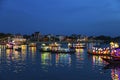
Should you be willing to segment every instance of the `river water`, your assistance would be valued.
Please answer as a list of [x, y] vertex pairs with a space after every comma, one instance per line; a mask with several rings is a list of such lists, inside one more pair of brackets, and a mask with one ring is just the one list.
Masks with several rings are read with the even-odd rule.
[[0, 80], [119, 80], [119, 68], [113, 68], [115, 69], [109, 68], [111, 69], [104, 68], [107, 64], [106, 62], [102, 60], [100, 56], [96, 56], [88, 55], [86, 49], [80, 49], [74, 54], [55, 53], [51, 53], [43, 52], [45, 53], [39, 52], [39, 50], [35, 48], [37, 47], [28, 47], [28, 48], [19, 52], [11, 50], [4, 50], [0, 51]]

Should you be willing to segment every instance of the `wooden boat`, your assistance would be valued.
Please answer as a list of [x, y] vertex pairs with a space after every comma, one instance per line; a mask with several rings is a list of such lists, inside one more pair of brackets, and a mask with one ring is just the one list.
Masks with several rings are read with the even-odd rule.
[[120, 64], [120, 48], [116, 48], [112, 50], [111, 54], [111, 58], [107, 59], [108, 58], [102, 58], [102, 59], [111, 64]]
[[111, 55], [110, 52], [103, 52], [95, 51], [95, 52], [91, 50], [88, 50], [87, 53], [91, 55], [95, 55], [104, 56], [110, 56]]

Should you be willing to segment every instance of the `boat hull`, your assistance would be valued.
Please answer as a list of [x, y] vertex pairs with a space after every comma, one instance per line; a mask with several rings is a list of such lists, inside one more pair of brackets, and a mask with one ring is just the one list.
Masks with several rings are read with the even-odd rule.
[[110, 56], [110, 53], [105, 54], [101, 53], [93, 53], [92, 51], [88, 50], [87, 53], [91, 55], [95, 55], [102, 56]]
[[120, 59], [112, 59], [102, 58], [102, 59], [110, 64], [120, 64]]
[[71, 51], [67, 51], [57, 50], [58, 51], [50, 50], [44, 50], [40, 49], [40, 52], [45, 52], [58, 53], [75, 53], [75, 50]]

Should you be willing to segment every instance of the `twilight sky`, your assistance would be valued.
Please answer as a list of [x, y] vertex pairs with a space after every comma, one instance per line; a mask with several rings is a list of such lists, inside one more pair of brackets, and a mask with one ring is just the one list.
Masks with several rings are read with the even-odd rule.
[[120, 34], [120, 1], [118, 0], [0, 0], [0, 32], [11, 33], [21, 33], [30, 34], [36, 31], [38, 31], [44, 34], [52, 33], [55, 34], [73, 34], [71, 33], [90, 35], [102, 35], [119, 36]]

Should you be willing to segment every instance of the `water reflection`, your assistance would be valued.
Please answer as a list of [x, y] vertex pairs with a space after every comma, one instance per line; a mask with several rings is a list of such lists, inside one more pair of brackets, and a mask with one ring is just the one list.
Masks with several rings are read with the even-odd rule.
[[0, 55], [0, 59], [1, 67], [0, 65], [1, 70], [0, 71], [8, 73], [6, 72], [10, 72], [17, 73], [24, 71], [22, 70], [25, 70], [26, 63], [25, 62], [26, 56], [27, 52], [26, 54], [27, 49], [22, 49], [22, 51], [17, 51], [13, 49], [1, 49], [3, 50]]
[[84, 49], [76, 49], [76, 66], [77, 70], [80, 70], [80, 68], [83, 68], [84, 60]]
[[28, 60], [30, 60], [33, 65], [35, 63], [36, 51], [36, 47], [29, 47], [29, 53], [28, 51], [27, 56]]
[[43, 52], [42, 54], [41, 52], [41, 67], [44, 72], [48, 72], [48, 70], [51, 64], [51, 53], [47, 52]]
[[[24, 51], [22, 50], [21, 52], [10, 49], [6, 49], [6, 53], [7, 61], [12, 60], [10, 61], [16, 60], [14, 61], [20, 60], [24, 60], [26, 55], [25, 50]], [[22, 52], [23, 52], [23, 53], [22, 54]]]
[[64, 66], [62, 67], [67, 66], [71, 66], [71, 55], [70, 54], [66, 54], [65, 52], [65, 54], [61, 53], [60, 54], [56, 54], [56, 66]]
[[[45, 53], [41, 53], [41, 64], [44, 65], [48, 66], [52, 65], [59, 66], [70, 66], [71, 64], [71, 55], [69, 54], [65, 54], [67, 53], [63, 54], [65, 53], [54, 54], [47, 52], [43, 52]], [[54, 63], [54, 61], [55, 61], [55, 62]]]
[[[91, 78], [92, 75], [96, 74], [100, 76], [100, 77], [104, 75], [102, 75], [98, 74], [100, 73], [100, 69], [104, 62], [99, 56], [90, 56], [88, 60], [88, 57], [86, 57], [87, 53], [86, 54], [86, 49], [77, 49], [75, 54], [59, 53], [52, 53], [46, 52], [42, 53], [37, 51], [36, 48], [37, 47], [26, 47], [28, 48], [23, 48], [22, 51], [17, 51], [9, 49], [5, 49], [7, 50], [1, 52], [0, 55], [0, 74], [3, 76], [8, 74], [13, 74], [12, 78], [11, 75], [9, 77], [10, 79], [16, 77], [20, 76], [24, 76], [25, 74], [25, 80], [30, 79], [28, 78], [34, 77], [38, 79], [39, 78], [43, 80], [43, 78], [39, 77], [39, 74], [45, 77], [47, 78], [46, 79], [46, 80], [50, 79], [48, 78], [47, 77], [51, 76], [49, 74], [53, 73], [51, 74], [58, 76], [55, 78], [59, 78], [59, 74], [66, 77], [67, 75], [67, 79], [72, 80], [75, 78], [76, 79], [82, 77], [82, 80], [88, 80], [80, 75], [89, 75], [91, 76], [87, 76]], [[97, 68], [92, 66], [93, 65], [97, 66]], [[95, 80], [93, 77], [92, 80]], [[18, 79], [19, 80], [24, 80], [22, 79]], [[111, 75], [109, 75], [110, 77], [111, 79]], [[52, 79], [49, 80], [53, 80], [53, 77]], [[31, 72], [31, 74], [28, 73]], [[61, 74], [62, 72], [64, 74]], [[27, 76], [30, 75], [30, 77]], [[14, 80], [18, 80], [16, 79], [14, 79]], [[72, 76], [70, 77], [68, 76]], [[104, 78], [106, 77], [102, 77]], [[107, 80], [106, 78], [105, 80]], [[45, 75], [46, 74], [48, 75]]]
[[23, 71], [24, 67], [23, 65], [25, 64], [22, 62], [22, 53], [19, 52], [14, 50], [8, 49], [6, 49], [6, 53], [2, 53], [1, 59], [2, 57], [1, 62], [2, 62], [1, 67], [3, 67], [5, 68], [2, 68], [1, 72], [2, 71], [6, 72], [9, 71], [16, 73]]
[[32, 53], [36, 53], [36, 47], [29, 47], [29, 52]]
[[112, 70], [111, 71], [111, 79], [114, 80], [120, 80], [120, 64], [115, 65], [113, 64], [110, 64], [106, 65], [103, 69], [107, 70], [108, 69]]
[[109, 56], [92, 56], [92, 64], [96, 66], [104, 66], [102, 65], [107, 64], [101, 57], [107, 58]]
[[112, 80], [120, 80], [120, 68], [115, 68], [117, 69], [112, 69], [111, 72], [111, 76]]
[[51, 63], [51, 53], [47, 52], [43, 53], [41, 53], [41, 64], [44, 65], [50, 65]]

